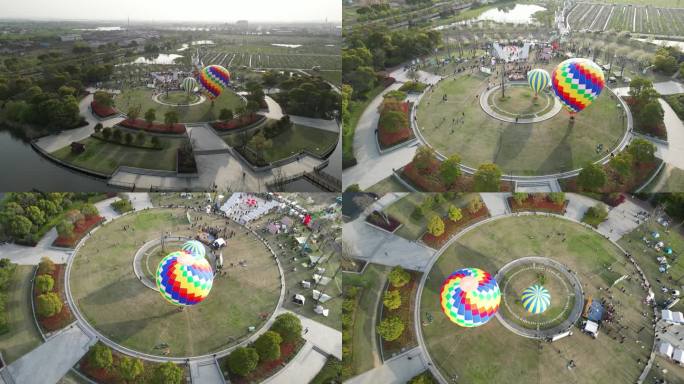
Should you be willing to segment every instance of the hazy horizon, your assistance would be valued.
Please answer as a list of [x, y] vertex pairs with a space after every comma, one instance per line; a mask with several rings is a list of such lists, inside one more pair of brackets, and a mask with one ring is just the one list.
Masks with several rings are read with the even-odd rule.
[[28, 0], [21, 2], [14, 0], [0, 0], [0, 19], [6, 19], [96, 21], [124, 21], [129, 18], [133, 21], [156, 22], [234, 22], [238, 20], [246, 20], [254, 22], [273, 22], [277, 23], [300, 22], [322, 22], [326, 19], [330, 22], [341, 22], [342, 9], [341, 0], [253, 0], [238, 4], [232, 1], [211, 0], [195, 3], [201, 5], [195, 6], [187, 1], [175, 0], [119, 0], [110, 8], [97, 1], [77, 0]]

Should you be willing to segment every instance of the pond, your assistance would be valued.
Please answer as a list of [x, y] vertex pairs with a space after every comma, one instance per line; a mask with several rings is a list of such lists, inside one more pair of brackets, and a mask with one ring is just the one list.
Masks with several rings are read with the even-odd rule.
[[192, 46], [201, 45], [215, 45], [214, 41], [210, 40], [200, 40], [196, 41], [193, 41], [189, 44], [185, 43], [181, 45], [183, 46], [176, 51], [181, 52], [187, 50], [192, 44]]
[[142, 56], [138, 58], [130, 64], [151, 64], [166, 65], [170, 65], [174, 64], [175, 59], [183, 57], [182, 55], [174, 54], [160, 54], [155, 58], [150, 58]]
[[275, 43], [270, 44], [273, 46], [291, 48], [298, 48], [303, 46], [300, 44], [287, 44]]
[[107, 27], [87, 28], [81, 28], [75, 29], [73, 30], [82, 31], [121, 31], [125, 30], [124, 28], [117, 26], [113, 27]]
[[104, 180], [93, 178], [57, 165], [41, 156], [24, 140], [7, 131], [3, 131], [0, 127], [0, 164], [5, 164], [0, 181], [0, 191], [29, 191], [33, 190], [46, 191], [90, 191], [94, 192], [107, 191], [117, 191], [112, 187], [107, 185]]
[[537, 5], [529, 4], [517, 4], [511, 9], [502, 10], [498, 8], [494, 8], [486, 11], [479, 16], [476, 20], [487, 20], [505, 23], [528, 24], [535, 22], [532, 16], [535, 12], [547, 10], [545, 8]]

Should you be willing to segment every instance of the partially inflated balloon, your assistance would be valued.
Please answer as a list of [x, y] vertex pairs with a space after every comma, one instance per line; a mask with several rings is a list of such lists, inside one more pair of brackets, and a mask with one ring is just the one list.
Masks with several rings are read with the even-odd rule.
[[210, 65], [204, 68], [203, 68], [199, 75], [199, 83], [211, 99], [218, 97], [231, 81], [231, 75], [227, 69], [218, 65]]
[[200, 242], [196, 240], [190, 240], [183, 244], [180, 249], [196, 257], [200, 257], [204, 258], [206, 253], [204, 245]]
[[476, 327], [487, 323], [498, 311], [501, 297], [497, 281], [487, 272], [474, 268], [464, 268], [454, 272], [445, 280], [441, 288], [440, 297], [440, 303], [443, 311], [452, 322], [464, 327]]
[[208, 261], [203, 257], [195, 257], [183, 251], [178, 251], [169, 254], [161, 261], [157, 269], [156, 276], [156, 283], [160, 293], [166, 300], [173, 304], [181, 306], [188, 306], [196, 304], [206, 299], [211, 289], [213, 282], [213, 271]]
[[594, 99], [599, 96], [605, 84], [604, 74], [600, 67], [595, 63], [590, 60], [582, 58], [574, 58], [563, 61], [559, 64], [553, 72], [551, 76], [551, 81], [554, 92], [558, 98], [570, 112], [577, 112], [581, 111], [593, 102]]
[[186, 92], [186, 94], [190, 94], [194, 92], [196, 90], [197, 86], [197, 82], [194, 78], [190, 77], [186, 77], [188, 78], [183, 79], [180, 85], [180, 88]]
[[536, 94], [543, 90], [550, 84], [551, 80], [550, 76], [546, 70], [540, 69], [534, 69], [529, 71], [527, 75], [528, 83], [532, 89]]

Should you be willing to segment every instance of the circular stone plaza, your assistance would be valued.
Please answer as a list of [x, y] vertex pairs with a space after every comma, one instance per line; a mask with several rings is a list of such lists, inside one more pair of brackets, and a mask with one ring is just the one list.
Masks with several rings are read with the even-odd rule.
[[[420, 344], [431, 362], [431, 372], [443, 382], [488, 383], [580, 383], [637, 382], [649, 357], [654, 339], [652, 319], [644, 314], [652, 310], [644, 301], [646, 293], [640, 276], [619, 247], [592, 228], [559, 216], [544, 214], [496, 216], [465, 229], [451, 238], [448, 244], [436, 253], [423, 276], [415, 307], [416, 330]], [[496, 318], [479, 327], [463, 328], [452, 323], [442, 312], [439, 301], [440, 285], [451, 272], [464, 267], [481, 268], [495, 275], [501, 291], [501, 302]], [[591, 303], [591, 307], [601, 307], [604, 313], [599, 336], [583, 332]], [[524, 292], [536, 286], [540, 309], [535, 310], [526, 300]]]

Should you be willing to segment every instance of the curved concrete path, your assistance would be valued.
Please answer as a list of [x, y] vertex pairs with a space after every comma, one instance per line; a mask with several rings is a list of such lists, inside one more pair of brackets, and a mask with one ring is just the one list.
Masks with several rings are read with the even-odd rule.
[[[557, 115], [562, 110], [562, 105], [558, 99], [552, 95], [550, 96], [554, 103], [553, 108], [548, 112], [540, 116], [536, 115], [532, 118], [521, 118], [517, 120], [513, 117], [505, 116], [494, 111], [489, 104], [489, 96], [494, 92], [499, 90], [501, 86], [497, 84], [496, 86], [484, 91], [479, 98], [480, 105], [483, 111], [491, 117], [501, 121], [519, 124], [529, 124], [542, 122], [550, 119]], [[509, 85], [519, 86], [528, 83], [512, 82], [507, 84]]]

